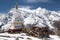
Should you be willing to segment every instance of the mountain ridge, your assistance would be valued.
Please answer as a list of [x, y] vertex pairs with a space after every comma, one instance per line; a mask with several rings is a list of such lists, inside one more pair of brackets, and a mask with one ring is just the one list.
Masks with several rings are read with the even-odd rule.
[[[18, 8], [18, 10], [15, 9], [15, 8], [13, 8], [8, 13], [6, 17], [3, 18], [3, 20], [0, 20], [3, 21], [3, 23], [5, 23], [4, 25], [7, 25], [13, 23], [15, 19], [14, 19], [15, 17], [19, 17], [19, 19], [24, 22], [25, 27], [26, 25], [31, 24], [31, 25], [34, 25], [40, 27], [41, 26], [41, 27], [49, 26], [50, 29], [54, 29], [53, 23], [54, 23], [54, 21], [57, 21], [60, 20], [60, 14], [59, 14], [60, 12], [56, 12], [56, 11], [51, 11], [44, 8], [41, 8], [41, 7], [38, 8], [33, 10], [27, 8]], [[2, 26], [2, 29], [4, 29], [4, 27]], [[4, 19], [4, 18], [6, 18]], [[5, 19], [6, 19], [6, 20]]]

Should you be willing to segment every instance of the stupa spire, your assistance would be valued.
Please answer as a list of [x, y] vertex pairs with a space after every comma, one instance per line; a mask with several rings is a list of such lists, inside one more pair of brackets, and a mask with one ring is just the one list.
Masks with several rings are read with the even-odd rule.
[[18, 9], [18, 3], [16, 3], [16, 9]]

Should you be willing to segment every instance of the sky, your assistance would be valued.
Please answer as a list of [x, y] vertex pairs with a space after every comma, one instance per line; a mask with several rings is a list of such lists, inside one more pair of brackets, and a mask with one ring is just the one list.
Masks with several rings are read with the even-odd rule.
[[39, 7], [48, 9], [49, 10], [60, 11], [60, 0], [0, 0], [0, 13], [7, 13], [10, 9], [15, 7], [16, 3], [17, 2], [20, 7], [24, 7], [32, 9], [35, 9]]

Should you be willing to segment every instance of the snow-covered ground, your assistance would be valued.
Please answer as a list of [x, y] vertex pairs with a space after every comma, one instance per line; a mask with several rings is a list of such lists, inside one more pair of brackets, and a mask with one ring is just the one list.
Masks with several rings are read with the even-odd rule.
[[38, 38], [30, 36], [28, 36], [24, 33], [18, 34], [14, 34], [4, 33], [0, 33], [0, 40], [16, 40], [18, 38], [20, 40], [49, 40], [47, 39], [52, 40], [60, 40], [60, 38], [56, 35], [50, 35], [50, 38]]
[[54, 40], [60, 40], [60, 37], [56, 35], [50, 35], [51, 39]]
[[29, 40], [27, 39], [34, 40], [39, 40], [41, 39], [37, 38], [30, 36], [26, 36], [26, 34], [24, 33], [18, 34], [14, 34], [4, 33], [0, 33], [0, 40], [16, 40], [18, 38], [20, 40]]

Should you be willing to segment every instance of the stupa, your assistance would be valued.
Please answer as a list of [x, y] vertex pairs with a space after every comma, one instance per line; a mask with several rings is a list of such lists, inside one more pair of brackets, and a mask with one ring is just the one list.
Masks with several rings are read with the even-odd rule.
[[[18, 14], [17, 10], [18, 11], [18, 3], [16, 3], [16, 9], [15, 10], [16, 10], [16, 13], [15, 13], [16, 14], [14, 18], [13, 24], [12, 22], [10, 27], [9, 32], [20, 32], [22, 27], [23, 28], [25, 26], [23, 25], [24, 22], [23, 19], [19, 16], [20, 13]], [[17, 14], [18, 14], [18, 15]]]

